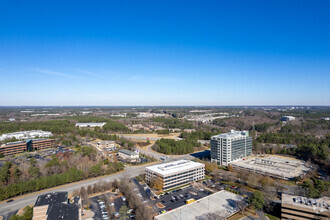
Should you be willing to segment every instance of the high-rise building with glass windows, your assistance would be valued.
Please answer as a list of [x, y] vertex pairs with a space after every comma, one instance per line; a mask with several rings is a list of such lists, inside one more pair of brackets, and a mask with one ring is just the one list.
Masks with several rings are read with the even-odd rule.
[[252, 139], [249, 135], [249, 131], [237, 131], [231, 130], [231, 132], [217, 135], [211, 137], [211, 161], [216, 163], [220, 165], [227, 166], [230, 162], [238, 160], [248, 156], [252, 154]]

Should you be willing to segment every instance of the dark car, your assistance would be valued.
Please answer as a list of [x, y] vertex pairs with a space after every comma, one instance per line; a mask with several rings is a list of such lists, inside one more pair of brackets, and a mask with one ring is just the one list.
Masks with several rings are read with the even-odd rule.
[[8, 202], [7, 203], [13, 202], [15, 200], [11, 199], [6, 201]]

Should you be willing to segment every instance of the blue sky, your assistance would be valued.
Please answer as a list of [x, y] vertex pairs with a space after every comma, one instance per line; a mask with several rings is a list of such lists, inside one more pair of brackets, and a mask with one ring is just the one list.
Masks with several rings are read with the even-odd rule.
[[0, 74], [1, 78], [0, 95], [0, 105], [172, 105], [330, 105], [330, 1], [304, 0], [246, 1], [125, 1], [67, 1], [55, 0], [25, 1], [5, 0], [0, 3]]

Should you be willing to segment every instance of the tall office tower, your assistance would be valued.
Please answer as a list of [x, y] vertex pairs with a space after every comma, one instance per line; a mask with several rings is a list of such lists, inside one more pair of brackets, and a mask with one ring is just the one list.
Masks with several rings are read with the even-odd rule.
[[230, 162], [241, 159], [252, 154], [252, 137], [249, 137], [249, 131], [237, 131], [231, 130], [231, 132], [217, 135], [211, 137], [211, 162], [215, 162], [221, 165], [227, 166]]

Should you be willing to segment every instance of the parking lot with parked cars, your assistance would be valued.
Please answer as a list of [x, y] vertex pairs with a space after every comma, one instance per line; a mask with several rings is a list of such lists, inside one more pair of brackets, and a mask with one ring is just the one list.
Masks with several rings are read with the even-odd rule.
[[93, 197], [95, 198], [91, 198], [91, 210], [95, 213], [93, 218], [101, 220], [101, 219], [105, 220], [109, 220], [110, 219], [108, 215], [106, 207], [104, 201], [101, 200], [97, 197]]
[[[142, 203], [146, 203], [154, 209], [157, 213], [161, 213], [169, 211], [185, 205], [192, 202], [196, 201], [213, 193], [222, 190], [227, 190], [240, 195], [244, 196], [250, 196], [251, 193], [241, 188], [240, 188], [217, 182], [212, 179], [207, 180], [178, 189], [174, 190], [158, 196], [152, 193], [149, 187], [145, 184], [140, 184], [136, 178], [132, 178], [132, 182], [133, 182], [135, 186], [133, 190], [139, 197], [141, 199]], [[95, 214], [94, 219], [101, 219], [108, 220], [109, 218], [106, 208], [101, 196], [92, 198], [92, 204], [91, 209]], [[110, 205], [115, 207], [115, 211], [114, 216], [119, 218], [119, 210], [124, 206], [128, 206], [130, 219], [134, 219], [134, 211], [130, 209], [124, 196], [119, 196], [118, 194], [108, 193], [113, 198]]]
[[[105, 202], [102, 200], [102, 196], [97, 196], [92, 198], [91, 199], [91, 209], [95, 214], [93, 218], [93, 219], [102, 220], [107, 220], [111, 219], [108, 215]], [[118, 196], [118, 194], [116, 194], [108, 193], [103, 195], [113, 197], [115, 198], [111, 201], [110, 206], [114, 206], [115, 210], [114, 216], [119, 218], [120, 217], [119, 210], [120, 210], [122, 206], [126, 206], [128, 208], [128, 212], [127, 212], [130, 219], [134, 219], [134, 213], [133, 209], [130, 209], [124, 196]]]
[[155, 200], [156, 203], [160, 203], [166, 207], [162, 208], [158, 208], [158, 212], [160, 213], [164, 211], [169, 211], [184, 205], [187, 204], [187, 200], [191, 199], [195, 200], [199, 200], [199, 199], [211, 194], [210, 192], [203, 190], [204, 189], [199, 190], [192, 186], [187, 186], [189, 187], [181, 188], [183, 189], [174, 190], [158, 197], [160, 198]]

